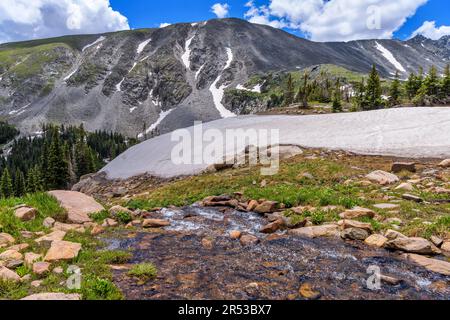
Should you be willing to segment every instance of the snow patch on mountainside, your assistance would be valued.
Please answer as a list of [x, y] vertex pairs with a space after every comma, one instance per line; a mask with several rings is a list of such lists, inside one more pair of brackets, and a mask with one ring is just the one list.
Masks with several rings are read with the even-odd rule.
[[30, 103], [22, 107], [17, 110], [13, 110], [9, 112], [9, 115], [19, 115], [25, 112], [27, 108], [32, 104]]
[[198, 70], [195, 75], [195, 78], [197, 81], [198, 77], [205, 66], [205, 64], [201, 66]]
[[[217, 78], [213, 83], [210, 88], [210, 92], [212, 93], [214, 102], [216, 108], [219, 112], [222, 118], [236, 117], [235, 116], [237, 115], [225, 108], [222, 102], [224, 95], [224, 91], [227, 86], [226, 85], [222, 85], [218, 88], [217, 89], [217, 84], [220, 80], [223, 74], [219, 74]], [[232, 48], [228, 48], [226, 49], [228, 58], [226, 64], [225, 69], [224, 67], [223, 71], [229, 68], [230, 67], [233, 60], [233, 53], [231, 49]]]
[[124, 77], [116, 86], [116, 88], [117, 92], [121, 92], [121, 86], [125, 79]]
[[138, 138], [143, 138], [145, 134], [149, 134], [150, 133], [159, 126], [164, 119], [174, 110], [172, 109], [169, 110], [160, 112], [159, 117], [156, 122], [149, 127], [145, 132], [138, 135]]
[[136, 53], [138, 54], [136, 55], [140, 55], [147, 45], [150, 43], [151, 39], [147, 39], [149, 40], [146, 40], [142, 42], [138, 45]]
[[[445, 158], [450, 157], [450, 129], [450, 108], [440, 107], [427, 108], [417, 107], [409, 108], [388, 109], [366, 112], [302, 116], [242, 116], [219, 120], [203, 124], [203, 131], [211, 129], [220, 130], [224, 138], [227, 129], [262, 130], [279, 130], [280, 144], [297, 145], [304, 147], [344, 150], [361, 154], [393, 156], [417, 158]], [[172, 150], [179, 145], [179, 140], [173, 140], [170, 133], [149, 140], [131, 148], [102, 169], [112, 179], [125, 179], [145, 173], [167, 178], [183, 175], [197, 174], [209, 167], [207, 163], [200, 164], [190, 163], [175, 165], [171, 158]], [[212, 144], [222, 144], [227, 155], [242, 150], [249, 144], [264, 146], [261, 141], [247, 141], [243, 139], [236, 147], [218, 139], [201, 145], [195, 145], [192, 154], [202, 155], [205, 147], [211, 148]], [[193, 136], [194, 127], [185, 129]]]
[[260, 84], [255, 85], [253, 88], [249, 89], [245, 87], [244, 86], [239, 84], [236, 88], [238, 90], [248, 91], [250, 92], [261, 93], [261, 91], [262, 85]]
[[194, 35], [186, 41], [185, 47], [185, 51], [181, 58], [187, 70], [190, 70], [190, 59], [191, 53], [190, 46], [195, 36], [196, 35]]
[[105, 40], [106, 38], [103, 36], [99, 37], [98, 39], [91, 43], [85, 46], [82, 50], [82, 52], [83, 52], [89, 48]]
[[398, 70], [402, 72], [406, 72], [406, 70], [404, 68], [393, 55], [390, 51], [377, 42], [376, 43], [376, 49], [381, 52], [384, 57]]
[[68, 81], [78, 70], [78, 68], [74, 70], [63, 79], [64, 81]]

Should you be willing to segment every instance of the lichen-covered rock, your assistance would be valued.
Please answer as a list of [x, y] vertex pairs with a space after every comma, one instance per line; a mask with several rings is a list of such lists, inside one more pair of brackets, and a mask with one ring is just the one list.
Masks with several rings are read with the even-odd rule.
[[417, 238], [419, 237], [411, 238], [400, 238], [400, 237], [386, 243], [386, 247], [392, 249], [404, 251], [409, 253], [426, 254], [432, 255], [433, 254], [439, 254], [440, 250], [434, 246], [431, 242], [423, 238]]
[[17, 260], [21, 260], [23, 257], [23, 255], [19, 252], [15, 250], [7, 250], [0, 254], [0, 261], [6, 261]]
[[339, 226], [332, 224], [328, 225], [314, 226], [289, 230], [289, 234], [297, 236], [308, 237], [308, 238], [327, 237], [335, 237], [340, 235], [339, 228]]
[[386, 185], [396, 183], [400, 180], [399, 179], [396, 175], [381, 170], [377, 170], [367, 175], [366, 178], [372, 182], [378, 183], [378, 184], [382, 185]]
[[381, 235], [377, 234], [374, 234], [365, 239], [365, 243], [370, 246], [380, 247], [380, 248], [384, 246], [387, 242], [389, 240], [385, 237]]
[[240, 237], [240, 241], [243, 246], [249, 246], [258, 244], [260, 241], [256, 236], [248, 234], [245, 234]]
[[50, 248], [44, 258], [44, 261], [50, 262], [63, 260], [64, 261], [71, 260], [77, 257], [81, 248], [81, 244], [72, 242], [64, 241], [53, 241]]
[[34, 220], [38, 212], [35, 208], [27, 207], [21, 207], [17, 209], [16, 209], [14, 213], [15, 216], [22, 221], [25, 221], [23, 222]]
[[425, 257], [420, 255], [414, 254], [407, 254], [406, 256], [408, 260], [409, 260], [433, 272], [439, 273], [448, 276], [450, 276], [450, 263], [442, 260], [433, 259]]
[[365, 240], [369, 237], [369, 233], [368, 231], [364, 229], [354, 228], [347, 228], [341, 232], [341, 236], [343, 239], [354, 240], [364, 241]]
[[6, 246], [14, 243], [15, 241], [14, 237], [7, 233], [0, 233], [0, 247], [2, 246]]
[[145, 228], [160, 228], [170, 226], [170, 221], [162, 219], [147, 219], [143, 220], [142, 226]]
[[89, 216], [91, 214], [100, 212], [104, 210], [103, 206], [98, 203], [95, 199], [91, 197], [79, 192], [72, 191], [54, 190], [56, 191], [50, 191], [49, 194], [56, 198], [62, 207], [67, 211], [68, 217], [68, 221], [72, 223], [81, 224], [92, 221]]
[[278, 202], [274, 201], [265, 201], [261, 203], [254, 209], [254, 212], [262, 214], [271, 213], [275, 212], [277, 210], [278, 206]]
[[0, 266], [0, 280], [4, 280], [8, 281], [19, 282], [21, 279], [19, 275], [15, 272], [3, 266]]
[[372, 210], [365, 208], [360, 207], [356, 207], [352, 209], [349, 209], [339, 215], [342, 219], [354, 219], [366, 217], [369, 218], [374, 218], [376, 213]]

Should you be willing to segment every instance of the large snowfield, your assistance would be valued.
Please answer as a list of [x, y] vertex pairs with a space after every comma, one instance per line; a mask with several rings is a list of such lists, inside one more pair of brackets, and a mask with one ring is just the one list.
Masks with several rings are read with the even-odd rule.
[[[280, 144], [290, 144], [305, 147], [344, 150], [361, 154], [393, 156], [415, 158], [450, 158], [450, 108], [435, 108], [412, 108], [390, 109], [367, 112], [334, 114], [305, 116], [243, 116], [223, 119], [203, 124], [203, 129], [217, 129], [224, 133], [226, 129], [280, 129]], [[174, 164], [171, 158], [172, 150], [180, 141], [171, 141], [171, 133], [144, 142], [130, 149], [110, 163], [102, 170], [112, 179], [125, 179], [147, 173], [166, 178], [184, 175], [190, 175], [199, 173], [208, 167], [208, 164], [186, 164], [178, 165]], [[257, 145], [258, 141], [249, 141], [245, 144]], [[195, 127], [191, 127], [186, 129], [192, 133]], [[203, 146], [197, 145], [193, 148], [204, 148], [207, 143]], [[243, 143], [240, 148], [246, 148]]]

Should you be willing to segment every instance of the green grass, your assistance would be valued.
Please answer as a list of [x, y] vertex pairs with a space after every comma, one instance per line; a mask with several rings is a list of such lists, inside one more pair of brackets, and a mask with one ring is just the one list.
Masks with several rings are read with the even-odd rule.
[[137, 277], [138, 279], [146, 281], [157, 277], [157, 269], [153, 264], [149, 263], [143, 263], [135, 265], [133, 267], [128, 273], [129, 276]]
[[127, 212], [118, 212], [116, 215], [116, 217], [117, 221], [123, 224], [127, 224], [133, 220], [131, 214]]
[[[15, 237], [20, 237], [20, 231], [33, 231], [31, 232], [46, 231], [42, 224], [44, 219], [47, 217], [52, 217], [56, 220], [61, 221], [65, 221], [66, 217], [66, 213], [59, 205], [56, 199], [45, 193], [37, 193], [39, 194], [27, 195], [21, 198], [16, 198], [0, 199], [0, 231], [8, 233]], [[38, 213], [34, 220], [27, 222], [23, 222], [14, 216], [13, 207], [20, 204], [24, 204], [37, 209]]]
[[22, 80], [38, 74], [42, 71], [44, 65], [55, 60], [58, 55], [55, 49], [63, 47], [67, 47], [67, 45], [62, 43], [50, 43], [32, 47], [19, 47], [8, 49], [0, 50], [0, 69], [16, 75], [17, 81], [21, 81]]
[[16, 300], [20, 299], [24, 297], [28, 294], [29, 286], [28, 284], [24, 284], [20, 282], [7, 281], [3, 280], [0, 279], [0, 299]]
[[65, 36], [45, 39], [40, 39], [36, 40], [26, 41], [11, 43], [0, 45], [0, 51], [7, 50], [30, 49], [41, 46], [60, 44], [64, 44], [74, 49], [81, 50], [85, 45], [94, 41], [100, 36], [97, 35], [73, 35], [69, 36]]
[[[125, 264], [132, 258], [132, 254], [127, 251], [118, 250], [114, 251], [102, 250], [104, 243], [90, 235], [89, 230], [83, 234], [72, 232], [67, 233], [64, 240], [80, 243], [83, 247], [77, 258], [70, 262], [63, 261], [52, 264], [52, 269], [59, 266], [67, 271], [68, 265], [77, 265], [82, 271], [82, 282], [80, 290], [71, 290], [66, 287], [65, 282], [70, 275], [66, 272], [62, 274], [51, 273], [44, 278], [40, 288], [31, 288], [28, 282], [15, 283], [5, 282], [0, 282], [0, 299], [19, 299], [33, 293], [46, 292], [81, 293], [85, 300], [117, 300], [123, 298], [121, 291], [112, 283], [112, 275], [109, 265], [116, 264]], [[65, 221], [66, 213], [59, 205], [56, 199], [45, 193], [31, 194], [21, 198], [0, 199], [0, 232], [6, 232], [14, 236], [17, 243], [27, 243], [31, 246], [25, 251], [45, 254], [48, 249], [38, 245], [31, 239], [26, 239], [21, 236], [20, 231], [41, 231], [50, 232], [41, 224], [46, 217], [52, 217], [59, 221]], [[24, 204], [38, 209], [38, 215], [34, 221], [22, 222], [14, 216], [12, 208], [19, 204]], [[39, 279], [26, 267], [20, 267], [15, 271], [22, 277], [27, 274], [31, 274], [31, 281]], [[5, 251], [4, 247], [0, 252]]]
[[[131, 200], [127, 205], [132, 208], [150, 209], [154, 207], [165, 207], [170, 205], [181, 206], [189, 205], [212, 195], [231, 194], [237, 191], [242, 191], [247, 199], [264, 199], [276, 201], [283, 203], [288, 207], [294, 207], [300, 205], [310, 205], [317, 206], [338, 205], [350, 208], [356, 205], [362, 205], [366, 203], [358, 197], [359, 189], [353, 186], [344, 186], [337, 183], [345, 181], [350, 173], [349, 168], [331, 161], [307, 160], [299, 162], [282, 163], [279, 174], [269, 177], [262, 177], [258, 167], [238, 169], [216, 174], [209, 174], [183, 179], [151, 191], [149, 197]], [[315, 178], [314, 182], [300, 177], [304, 172], [310, 172]], [[260, 188], [261, 180], [266, 180], [268, 185], [264, 188]]]
[[108, 211], [107, 210], [103, 210], [103, 211], [96, 213], [90, 215], [90, 218], [94, 221], [98, 223], [100, 223], [102, 222], [106, 219], [110, 217], [110, 215]]

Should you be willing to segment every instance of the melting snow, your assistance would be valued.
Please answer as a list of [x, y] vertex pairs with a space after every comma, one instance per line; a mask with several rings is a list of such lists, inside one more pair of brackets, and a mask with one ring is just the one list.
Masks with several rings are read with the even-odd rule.
[[[217, 89], [217, 84], [221, 78], [222, 74], [220, 74], [210, 87], [210, 92], [212, 93], [214, 102], [216, 108], [219, 112], [222, 118], [227, 118], [234, 117], [237, 115], [228, 110], [223, 106], [222, 101], [224, 95], [224, 91], [227, 85], [223, 85], [218, 88]], [[222, 70], [226, 70], [230, 67], [233, 60], [233, 54], [231, 48], [226, 48], [228, 59], [225, 68]]]
[[[450, 129], [450, 109], [445, 107], [438, 107], [426, 108], [414, 107], [412, 108], [388, 109], [366, 112], [302, 116], [244, 116], [224, 119], [202, 124], [205, 131], [213, 128], [221, 131], [225, 135], [226, 130], [230, 128], [241, 128], [245, 130], [279, 130], [279, 143], [298, 145], [306, 147], [349, 151], [362, 154], [394, 156], [417, 158], [450, 158]], [[210, 165], [206, 162], [198, 165], [191, 163], [177, 165], [173, 163], [171, 155], [173, 149], [180, 143], [176, 140], [171, 140], [172, 134], [167, 134], [143, 143], [128, 150], [105, 167], [101, 172], [107, 172], [109, 178], [117, 178], [126, 179], [130, 177], [146, 173], [166, 178], [196, 174], [206, 169]], [[243, 150], [249, 143], [260, 146], [263, 142], [255, 140], [251, 142], [246, 139], [238, 139], [242, 142], [227, 149], [226, 141], [221, 142], [216, 139], [215, 143], [223, 146], [225, 154], [235, 154], [237, 150]], [[193, 135], [194, 126], [186, 129]], [[199, 155], [203, 154], [203, 147], [199, 146]]]
[[149, 40], [146, 40], [139, 44], [137, 48], [137, 55], [140, 55], [147, 45], [150, 43], [151, 39], [147, 39]]
[[136, 67], [137, 63], [138, 62], [134, 62], [133, 65], [129, 71], [129, 73]]
[[258, 84], [256, 85], [251, 89], [246, 88], [242, 85], [239, 84], [236, 88], [238, 90], [248, 91], [250, 92], [261, 93], [262, 84]]
[[[145, 134], [147, 134], [151, 132], [158, 127], [161, 122], [174, 110], [172, 109], [169, 110], [160, 112], [159, 117], [156, 122], [149, 127], [145, 132]], [[138, 135], [138, 138], [143, 138], [144, 136], [144, 134], [142, 133]]]
[[195, 78], [196, 80], [205, 66], [205, 64], [201, 66], [198, 70], [195, 75]]
[[67, 81], [78, 71], [78, 70], [78, 68], [74, 70], [62, 80]]
[[17, 110], [13, 110], [9, 112], [9, 115], [19, 115], [25, 112], [27, 108], [32, 104], [30, 103], [22, 107]]
[[82, 50], [82, 52], [83, 52], [89, 48], [105, 40], [106, 38], [103, 36], [100, 37], [92, 43], [85, 46]]
[[376, 49], [380, 51], [383, 55], [391, 64], [395, 66], [396, 69], [402, 72], [406, 72], [406, 71], [403, 67], [396, 59], [390, 51], [377, 42], [376, 43]]
[[185, 46], [185, 52], [181, 57], [184, 64], [189, 71], [190, 69], [190, 59], [191, 51], [189, 48], [191, 44], [193, 39], [194, 39], [195, 35], [194, 35], [186, 41]]
[[121, 90], [121, 86], [125, 79], [124, 77], [116, 86], [116, 89], [119, 93]]

